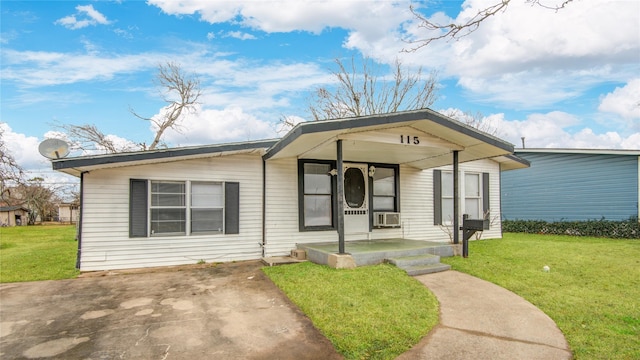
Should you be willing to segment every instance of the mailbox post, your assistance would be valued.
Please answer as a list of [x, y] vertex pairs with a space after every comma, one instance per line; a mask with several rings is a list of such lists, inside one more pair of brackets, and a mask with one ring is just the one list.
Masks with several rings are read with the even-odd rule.
[[463, 246], [462, 253], [464, 258], [468, 258], [468, 243], [470, 238], [475, 232], [479, 231], [488, 230], [490, 225], [488, 219], [469, 219], [467, 214], [463, 214], [463, 224], [460, 230], [463, 230]]

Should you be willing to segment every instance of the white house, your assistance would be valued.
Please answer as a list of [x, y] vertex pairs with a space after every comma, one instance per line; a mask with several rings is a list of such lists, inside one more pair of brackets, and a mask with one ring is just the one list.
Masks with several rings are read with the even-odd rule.
[[299, 244], [332, 241], [343, 245], [354, 240], [395, 238], [450, 242], [448, 233], [459, 226], [462, 214], [469, 214], [471, 218], [481, 218], [486, 214], [496, 219], [484, 234], [485, 238], [501, 237], [500, 210], [500, 171], [528, 167], [528, 162], [513, 156], [513, 145], [432, 111], [422, 110], [345, 119], [300, 123], [281, 139], [59, 159], [52, 161], [54, 169], [80, 177], [81, 183], [78, 266], [83, 271], [157, 266], [257, 259], [267, 256], [286, 255]]
[[74, 203], [59, 203], [58, 206], [58, 221], [64, 223], [70, 223], [74, 224], [78, 221], [79, 215], [79, 206]]

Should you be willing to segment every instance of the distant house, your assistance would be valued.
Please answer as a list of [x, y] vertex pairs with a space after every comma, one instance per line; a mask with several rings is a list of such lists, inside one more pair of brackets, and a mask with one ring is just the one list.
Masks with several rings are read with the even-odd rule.
[[79, 215], [79, 205], [75, 203], [60, 203], [58, 206], [58, 221], [64, 223], [70, 223], [74, 224], [78, 221]]
[[[263, 257], [287, 255], [299, 244], [330, 242], [341, 244], [359, 240], [401, 239], [449, 242], [448, 229], [455, 229], [464, 213], [478, 219], [487, 213], [500, 214], [500, 170], [525, 168], [529, 163], [512, 155], [514, 145], [427, 109], [422, 110], [353, 118], [301, 123], [280, 139], [59, 159], [51, 161], [54, 169], [81, 178], [81, 194], [78, 248], [78, 267], [84, 271], [189, 264], [199, 261], [216, 262], [256, 259]], [[499, 220], [483, 233], [485, 238], [499, 238], [502, 234]], [[459, 200], [459, 211], [453, 205], [455, 197]], [[460, 176], [452, 176], [456, 167]]]
[[561, 221], [610, 220], [626, 220], [638, 216], [638, 205], [640, 201], [640, 150], [557, 149], [520, 149], [515, 151], [515, 155], [530, 162], [530, 167], [516, 172], [506, 172], [502, 174], [502, 218], [510, 220], [518, 219], [525, 220], [542, 220], [550, 222]]
[[5, 226], [18, 226], [27, 225], [28, 221], [29, 209], [21, 205], [17, 205], [13, 206], [4, 206], [0, 207], [0, 225]]

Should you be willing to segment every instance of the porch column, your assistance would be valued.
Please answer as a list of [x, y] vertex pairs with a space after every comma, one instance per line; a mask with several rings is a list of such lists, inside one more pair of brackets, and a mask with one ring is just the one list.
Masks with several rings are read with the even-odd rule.
[[459, 241], [459, 179], [459, 168], [458, 151], [454, 149], [453, 154], [453, 243], [458, 245]]
[[336, 158], [337, 162], [337, 210], [337, 225], [339, 245], [339, 254], [345, 254], [345, 247], [344, 224], [344, 174], [343, 159], [342, 140], [337, 140], [337, 154]]

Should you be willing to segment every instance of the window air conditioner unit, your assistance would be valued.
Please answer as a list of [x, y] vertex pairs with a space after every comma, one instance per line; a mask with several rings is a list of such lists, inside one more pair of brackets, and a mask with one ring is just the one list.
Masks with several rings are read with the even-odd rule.
[[400, 227], [400, 213], [392, 212], [374, 212], [374, 226], [379, 227]]

